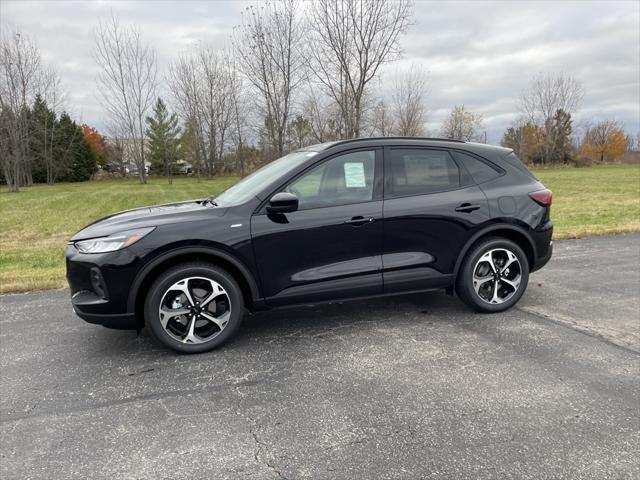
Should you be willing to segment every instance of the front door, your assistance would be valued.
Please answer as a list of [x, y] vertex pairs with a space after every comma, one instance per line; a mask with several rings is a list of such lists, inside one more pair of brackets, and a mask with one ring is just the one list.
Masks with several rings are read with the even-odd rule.
[[269, 305], [281, 305], [299, 303], [311, 303], [324, 300], [374, 295], [382, 292], [382, 152], [379, 148], [352, 151], [332, 157], [304, 172], [282, 190], [295, 194], [299, 200], [298, 211], [284, 214], [268, 214], [265, 209], [252, 217], [251, 228], [255, 256], [264, 295]]

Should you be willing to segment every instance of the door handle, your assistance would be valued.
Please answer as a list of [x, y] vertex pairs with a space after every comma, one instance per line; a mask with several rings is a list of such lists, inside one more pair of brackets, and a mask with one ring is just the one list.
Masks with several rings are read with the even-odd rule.
[[464, 203], [454, 209], [457, 212], [470, 213], [481, 208], [481, 206], [468, 203]]
[[343, 223], [352, 225], [357, 226], [363, 225], [374, 221], [374, 219], [375, 218], [371, 217], [356, 216], [346, 221]]

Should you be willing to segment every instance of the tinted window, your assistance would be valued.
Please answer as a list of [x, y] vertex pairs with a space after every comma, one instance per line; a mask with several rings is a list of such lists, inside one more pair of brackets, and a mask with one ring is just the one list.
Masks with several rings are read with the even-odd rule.
[[299, 209], [308, 209], [365, 202], [373, 200], [373, 192], [375, 161], [375, 151], [359, 151], [335, 157], [316, 167], [289, 185], [285, 190], [296, 195], [299, 200]]
[[500, 174], [497, 170], [481, 160], [477, 158], [467, 154], [459, 152], [453, 152], [454, 156], [459, 163], [463, 163], [475, 182], [479, 184], [493, 179], [498, 177]]
[[412, 149], [393, 149], [387, 161], [387, 173], [390, 177], [387, 187], [387, 196], [403, 196], [424, 194], [460, 188], [460, 173], [456, 164], [447, 151]]
[[221, 194], [215, 198], [216, 202], [223, 206], [235, 205], [243, 203], [254, 197], [259, 193], [261, 189], [304, 161], [318, 153], [314, 151], [300, 151], [293, 152], [266, 165], [244, 178]]
[[515, 154], [512, 152], [509, 154], [502, 158], [508, 163], [523, 173], [537, 180], [537, 179], [533, 174]]

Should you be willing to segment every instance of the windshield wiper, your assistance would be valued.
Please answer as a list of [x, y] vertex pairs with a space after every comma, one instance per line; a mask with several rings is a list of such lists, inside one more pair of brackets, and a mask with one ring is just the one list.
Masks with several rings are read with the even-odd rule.
[[210, 196], [203, 200], [203, 205], [208, 204], [209, 204], [212, 206], [216, 207], [220, 206], [215, 202], [215, 198], [214, 196]]

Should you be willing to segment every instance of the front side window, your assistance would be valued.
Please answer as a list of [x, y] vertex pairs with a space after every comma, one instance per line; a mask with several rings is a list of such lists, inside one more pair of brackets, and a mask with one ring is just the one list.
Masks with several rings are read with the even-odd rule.
[[296, 195], [299, 200], [299, 210], [367, 202], [373, 199], [375, 167], [375, 150], [353, 152], [335, 157], [312, 169], [290, 184], [285, 190]]
[[451, 157], [448, 152], [439, 150], [415, 149], [394, 149], [390, 151], [390, 156], [385, 160], [387, 167], [386, 174], [389, 178], [385, 192], [387, 197], [396, 197], [426, 194], [460, 188], [460, 173], [458, 167]]
[[319, 153], [315, 151], [296, 151], [271, 162], [244, 178], [215, 198], [215, 201], [222, 206], [228, 206], [241, 204], [255, 197], [265, 186], [281, 177], [307, 159]]

